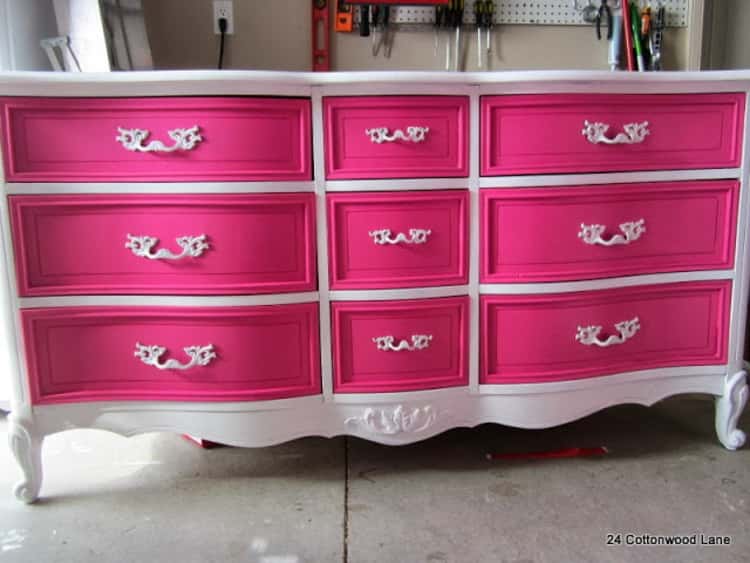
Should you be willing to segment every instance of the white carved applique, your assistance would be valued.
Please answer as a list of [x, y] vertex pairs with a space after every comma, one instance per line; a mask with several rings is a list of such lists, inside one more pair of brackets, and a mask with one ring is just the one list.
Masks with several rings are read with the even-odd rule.
[[359, 427], [371, 433], [390, 436], [405, 433], [416, 433], [424, 431], [434, 424], [437, 416], [436, 410], [430, 405], [419, 407], [407, 407], [403, 405], [398, 405], [394, 407], [369, 407], [365, 409], [362, 415], [346, 418], [345, 425]]

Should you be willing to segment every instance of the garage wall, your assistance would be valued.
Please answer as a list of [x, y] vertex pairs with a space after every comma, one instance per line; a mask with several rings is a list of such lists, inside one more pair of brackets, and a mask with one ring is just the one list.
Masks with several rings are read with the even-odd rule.
[[[311, 70], [311, 0], [234, 0], [235, 35], [228, 37], [224, 68], [245, 69]], [[516, 25], [498, 27], [494, 37], [494, 69], [607, 69], [607, 41], [596, 41], [593, 27]], [[143, 0], [146, 24], [156, 69], [215, 68], [218, 56], [218, 38], [212, 31], [212, 0]], [[434, 51], [434, 33], [430, 30], [423, 32], [404, 32], [396, 34], [391, 59], [371, 57], [371, 39], [349, 34], [332, 33], [332, 70], [441, 70], [444, 64], [444, 50], [436, 57]], [[687, 29], [668, 29], [665, 45], [665, 65], [670, 69], [685, 69], [687, 54]], [[473, 32], [466, 34], [466, 70], [476, 69], [476, 37]]]
[[704, 46], [704, 67], [712, 69], [745, 69], [750, 68], [750, 7], [750, 0], [709, 0], [707, 13], [710, 17], [710, 22], [707, 17], [706, 26], [708, 31]]

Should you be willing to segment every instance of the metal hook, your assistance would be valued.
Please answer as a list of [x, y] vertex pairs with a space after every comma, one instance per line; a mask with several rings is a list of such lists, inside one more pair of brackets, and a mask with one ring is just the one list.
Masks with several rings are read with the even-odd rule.
[[593, 6], [593, 0], [586, 0], [586, 5], [581, 6], [579, 3], [580, 0], [572, 0], [572, 8], [577, 11], [581, 12], [588, 8]]

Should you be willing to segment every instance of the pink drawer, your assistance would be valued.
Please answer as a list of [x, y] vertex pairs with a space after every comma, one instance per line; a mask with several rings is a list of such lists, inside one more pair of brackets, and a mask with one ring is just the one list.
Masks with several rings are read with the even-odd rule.
[[371, 302], [332, 302], [332, 326], [334, 369], [334, 391], [340, 393], [390, 392], [431, 389], [464, 385], [468, 384], [468, 296], [423, 300]]
[[736, 181], [703, 181], [697, 182], [613, 185], [574, 188], [514, 189], [482, 190], [481, 280], [485, 283], [555, 281], [694, 270], [729, 269], [733, 267], [736, 216], [739, 185]]
[[[572, 173], [616, 171], [721, 168], [739, 167], [740, 163], [745, 102], [745, 95], [738, 93], [716, 94], [642, 95], [582, 94], [488, 96], [481, 100], [482, 124], [481, 174], [485, 176], [523, 174]], [[596, 123], [610, 126], [605, 133]], [[627, 125], [634, 125], [631, 136], [627, 132]]]
[[669, 284], [573, 293], [523, 296], [481, 296], [481, 339], [480, 384], [527, 383], [575, 379], [631, 371], [674, 366], [717, 365], [726, 363], [731, 284], [728, 280]]
[[358, 179], [436, 177], [468, 177], [468, 122], [469, 98], [464, 96], [382, 96], [378, 97], [324, 97], [325, 129], [326, 173], [328, 179]]
[[36, 404], [107, 400], [232, 401], [277, 399], [320, 393], [318, 326], [318, 309], [316, 303], [278, 306], [224, 308], [102, 307], [27, 309], [21, 312], [28, 362], [32, 401]]
[[437, 192], [343, 193], [328, 196], [330, 279], [332, 289], [370, 289], [467, 284], [468, 254], [468, 191], [442, 191]]
[[310, 291], [316, 288], [314, 194], [205, 195], [130, 195], [10, 196], [13, 236], [20, 295], [39, 296], [61, 294], [228, 294]]
[[[311, 180], [311, 150], [310, 101], [306, 99], [282, 98], [196, 98], [174, 97], [167, 98], [107, 99], [43, 98], [0, 98], [4, 154], [7, 180], [14, 182], [82, 181], [254, 181]], [[118, 129], [131, 132], [136, 129], [148, 132], [147, 136], [138, 142]], [[198, 129], [181, 137], [179, 131], [196, 127]]]

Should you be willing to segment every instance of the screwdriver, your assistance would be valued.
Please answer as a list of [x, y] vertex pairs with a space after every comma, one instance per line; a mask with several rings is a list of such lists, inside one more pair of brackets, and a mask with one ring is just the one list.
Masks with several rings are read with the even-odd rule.
[[494, 24], [494, 16], [496, 7], [494, 0], [486, 0], [484, 12], [485, 21], [485, 25], [487, 32], [487, 65], [489, 70], [490, 64], [490, 55], [492, 51], [492, 31]]
[[384, 54], [386, 58], [390, 58], [391, 54], [393, 39], [393, 34], [390, 28], [390, 6], [387, 5], [382, 8], [382, 30], [381, 41], [383, 42], [384, 50]]
[[380, 12], [380, 7], [377, 5], [373, 5], [370, 10], [372, 15], [372, 55], [375, 56], [378, 54], [382, 41], [382, 31], [379, 26]]
[[473, 8], [475, 17], [475, 24], [477, 35], [477, 65], [480, 70], [483, 66], [482, 47], [482, 30], [485, 24], [484, 7], [484, 0], [475, 0]]
[[464, 0], [456, 0], [455, 4], [454, 19], [453, 23], [456, 30], [455, 41], [455, 70], [458, 71], [461, 60], [461, 29], [463, 21], [464, 4]]
[[360, 17], [359, 28], [361, 37], [366, 37], [370, 35], [370, 6], [367, 4], [361, 6], [360, 11]]
[[435, 22], [434, 26], [435, 32], [435, 46], [434, 44], [435, 57], [437, 58], [439, 52], [440, 36], [442, 32], [442, 28], [445, 24], [445, 19], [447, 16], [448, 8], [440, 5], [435, 7]]
[[[441, 27], [443, 25], [447, 28], [452, 25], [455, 9], [455, 4], [456, 0], [450, 0], [447, 8], [444, 9], [443, 14], [443, 19], [441, 23]], [[446, 70], [451, 70], [451, 53], [450, 36], [448, 31], [446, 43]]]
[[641, 42], [640, 31], [641, 27], [640, 22], [640, 15], [638, 7], [636, 3], [632, 3], [630, 6], [631, 14], [630, 12], [631, 25], [632, 39], [636, 54], [637, 67], [638, 71], [642, 72], [645, 71], [645, 61]]

